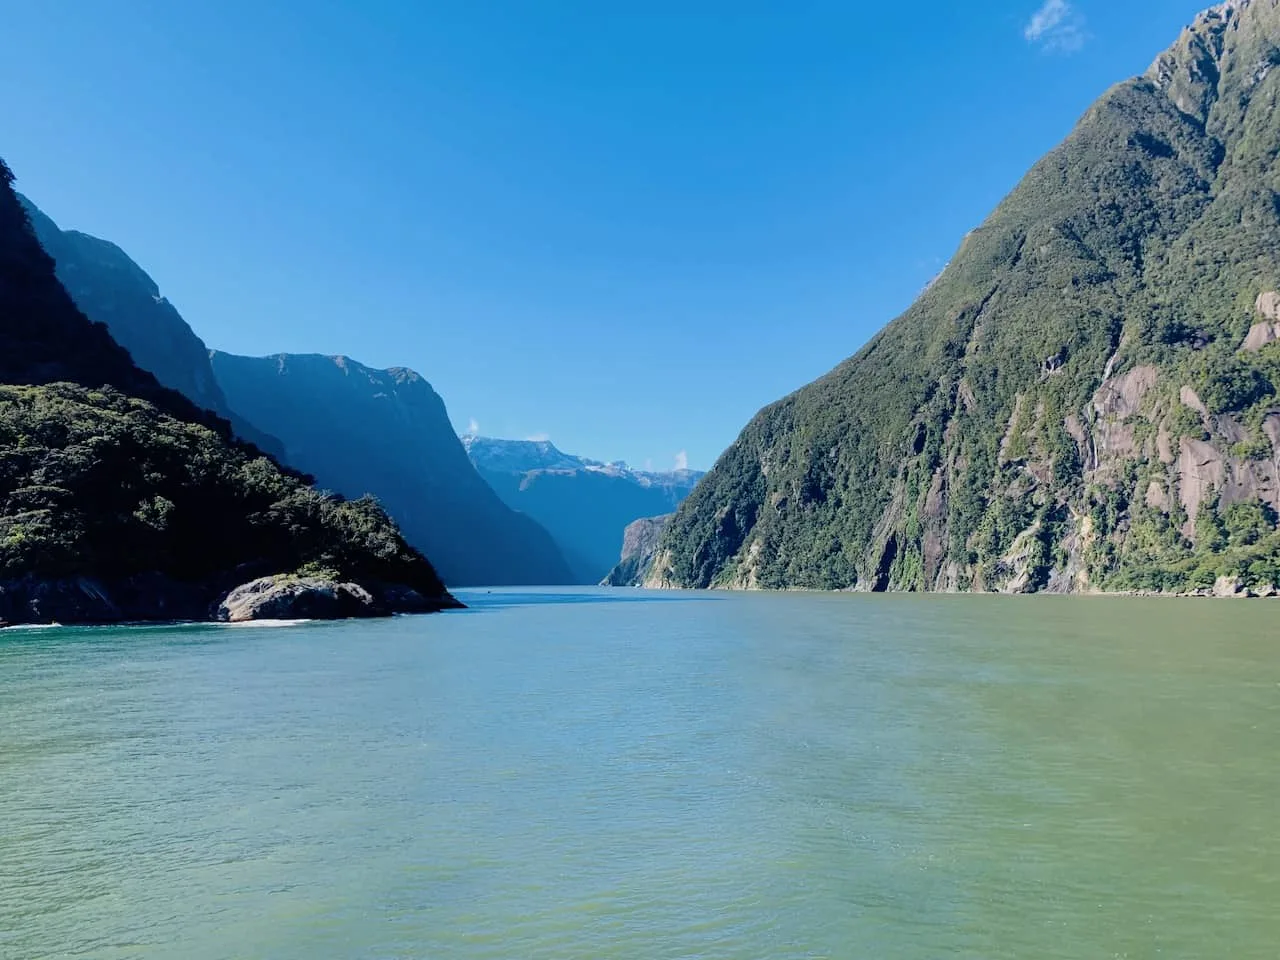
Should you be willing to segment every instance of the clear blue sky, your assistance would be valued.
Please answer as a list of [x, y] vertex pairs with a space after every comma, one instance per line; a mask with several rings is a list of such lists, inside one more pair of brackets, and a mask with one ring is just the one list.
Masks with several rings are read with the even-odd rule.
[[708, 467], [758, 408], [826, 372], [903, 309], [1034, 160], [1064, 136], [1087, 105], [1112, 83], [1144, 70], [1203, 4], [1184, 0], [1050, 0], [1033, 26], [1039, 0], [895, 4], [839, 2], [362, 0], [64, 0], [3, 4], [5, 55], [0, 60], [0, 147], [27, 194], [61, 224], [115, 240], [143, 265], [209, 345], [241, 353], [342, 352], [375, 366], [411, 365], [440, 390], [460, 431], [474, 418], [483, 433], [514, 438], [545, 434], [569, 452], [669, 467], [682, 449], [693, 466]]

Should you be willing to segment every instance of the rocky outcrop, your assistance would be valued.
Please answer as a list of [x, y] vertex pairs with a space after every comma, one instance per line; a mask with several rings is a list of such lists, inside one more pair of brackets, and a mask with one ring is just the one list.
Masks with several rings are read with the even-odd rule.
[[386, 615], [391, 611], [359, 584], [338, 582], [329, 579], [301, 576], [276, 576], [257, 579], [234, 589], [219, 603], [215, 619], [233, 623], [260, 620], [371, 618]]
[[1251, 327], [1242, 346], [1244, 352], [1256, 352], [1264, 348], [1267, 344], [1280, 340], [1280, 292], [1266, 292], [1258, 296], [1255, 307], [1257, 313], [1262, 319]]
[[622, 549], [619, 562], [601, 582], [606, 586], [641, 586], [645, 583], [660, 541], [661, 535], [673, 515], [669, 515], [640, 519], [628, 525], [624, 532]]
[[1178, 465], [1178, 481], [1181, 502], [1188, 519], [1183, 532], [1189, 537], [1194, 537], [1195, 522], [1202, 505], [1223, 486], [1226, 474], [1224, 457], [1212, 444], [1201, 440], [1182, 437]]
[[1159, 372], [1153, 365], [1140, 365], [1124, 373], [1105, 380], [1094, 395], [1093, 404], [1096, 415], [1101, 418], [1116, 418], [1122, 420], [1138, 414], [1142, 408], [1142, 401], [1157, 382]]

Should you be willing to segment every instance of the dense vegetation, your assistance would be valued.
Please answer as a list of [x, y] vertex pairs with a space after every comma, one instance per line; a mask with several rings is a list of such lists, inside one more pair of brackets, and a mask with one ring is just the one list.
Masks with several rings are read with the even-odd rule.
[[372, 499], [349, 501], [312, 489], [244, 446], [230, 445], [212, 429], [166, 416], [151, 404], [106, 387], [95, 390], [61, 382], [44, 386], [0, 386], [0, 580], [35, 572], [48, 577], [109, 574], [115, 578], [159, 569], [179, 580], [213, 579], [243, 567], [265, 574], [306, 568], [331, 571], [347, 579], [405, 583], [433, 596], [441, 590], [428, 565], [407, 546], [379, 506]]
[[1195, 589], [1227, 575], [1258, 586], [1277, 582], [1280, 439], [1280, 343], [1244, 352], [1241, 344], [1265, 307], [1258, 295], [1280, 288], [1280, 14], [1273, 3], [1246, 0], [1205, 13], [1143, 77], [1118, 85], [1091, 108], [1066, 142], [1043, 159], [982, 226], [967, 237], [947, 269], [910, 309], [832, 373], [759, 413], [678, 513], [666, 533], [651, 582], [684, 585], [890, 589]]
[[283, 470], [252, 446], [233, 440], [228, 424], [165, 387], [137, 366], [101, 325], [91, 323], [79, 312], [54, 276], [53, 263], [38, 244], [12, 188], [10, 171], [0, 163], [0, 384], [0, 500], [0, 581], [88, 577], [109, 584], [152, 573], [189, 585], [196, 600], [211, 603], [219, 592], [257, 575], [322, 570], [343, 578], [409, 587], [428, 597], [443, 597], [443, 587], [430, 564], [406, 543], [378, 505], [369, 499], [351, 502], [313, 490], [302, 476]]

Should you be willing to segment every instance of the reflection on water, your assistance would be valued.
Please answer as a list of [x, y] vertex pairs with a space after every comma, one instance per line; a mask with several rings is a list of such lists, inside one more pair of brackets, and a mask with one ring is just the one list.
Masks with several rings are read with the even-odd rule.
[[383, 958], [936, 958], [1275, 957], [1280, 896], [1280, 658], [1272, 604], [1053, 598], [659, 595], [628, 591], [467, 591], [470, 610], [424, 618], [242, 630], [207, 627], [0, 632], [0, 957]]

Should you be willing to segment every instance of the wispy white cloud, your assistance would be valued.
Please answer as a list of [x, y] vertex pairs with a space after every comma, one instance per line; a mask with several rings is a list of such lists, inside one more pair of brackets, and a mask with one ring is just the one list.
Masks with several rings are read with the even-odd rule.
[[1068, 0], [1046, 0], [1033, 15], [1024, 28], [1024, 37], [1028, 43], [1038, 46], [1046, 52], [1073, 53], [1082, 49], [1088, 39], [1084, 16], [1077, 11]]
[[526, 438], [528, 441], [537, 442], [548, 442], [551, 438], [549, 434], [544, 432], [539, 432], [531, 435]]
[[688, 458], [687, 451], [682, 450], [675, 455], [675, 470], [684, 470], [688, 469]]
[[474, 417], [469, 420], [467, 431], [467, 436], [478, 436], [480, 431], [480, 426], [477, 420]]

